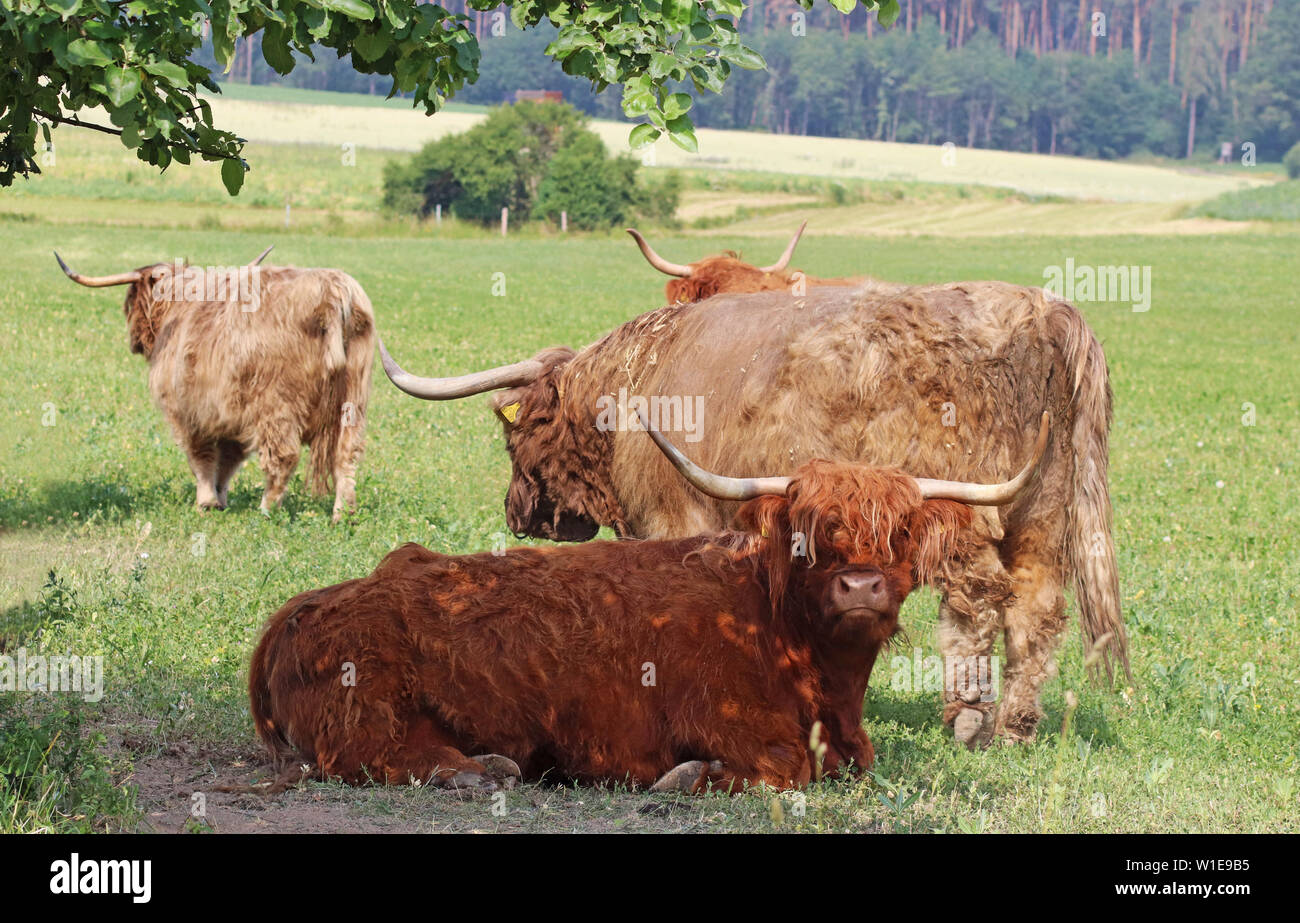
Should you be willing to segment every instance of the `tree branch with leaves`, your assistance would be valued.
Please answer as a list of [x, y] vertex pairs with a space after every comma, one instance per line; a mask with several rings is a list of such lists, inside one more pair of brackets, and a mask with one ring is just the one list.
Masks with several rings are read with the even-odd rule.
[[[416, 0], [0, 0], [0, 187], [38, 170], [37, 145], [51, 143], [51, 128], [67, 124], [117, 135], [139, 158], [162, 169], [197, 158], [221, 162], [222, 179], [229, 193], [237, 195], [249, 166], [242, 156], [245, 140], [215, 124], [211, 106], [200, 92], [219, 93], [214, 73], [192, 59], [209, 35], [218, 65], [229, 71], [237, 40], [260, 34], [264, 60], [281, 76], [294, 70], [296, 53], [312, 60], [321, 49], [349, 57], [355, 71], [392, 78], [392, 94], [407, 93], [431, 115], [478, 73], [480, 50], [468, 16]], [[697, 149], [689, 93], [667, 91], [670, 84], [690, 83], [697, 92], [720, 92], [732, 68], [764, 68], [762, 57], [741, 43], [733, 21], [745, 9], [742, 0], [508, 0], [512, 21], [522, 30], [548, 19], [559, 31], [545, 53], [560, 62], [565, 72], [588, 79], [597, 91], [621, 84], [623, 113], [645, 121], [631, 129], [630, 144], [641, 147], [664, 135], [688, 151]], [[862, 4], [887, 25], [899, 16], [899, 0], [828, 0], [844, 14]], [[468, 0], [470, 9], [485, 11], [501, 6], [500, 0]], [[815, 0], [797, 0], [808, 10]]]

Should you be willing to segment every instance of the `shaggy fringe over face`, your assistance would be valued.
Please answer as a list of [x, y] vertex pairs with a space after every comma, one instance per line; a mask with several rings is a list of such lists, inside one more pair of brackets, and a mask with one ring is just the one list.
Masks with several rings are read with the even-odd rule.
[[153, 290], [158, 280], [169, 273], [168, 264], [155, 264], [137, 268], [137, 272], [141, 273], [141, 280], [130, 284], [125, 295], [124, 312], [127, 320], [130, 351], [143, 355], [147, 361], [152, 355], [157, 337], [157, 331], [165, 319], [170, 303], [154, 299]]
[[608, 434], [597, 431], [588, 418], [589, 404], [566, 398], [564, 391], [566, 367], [575, 354], [568, 348], [551, 348], [534, 357], [547, 368], [533, 383], [496, 393], [490, 400], [497, 415], [516, 403], [513, 422], [503, 418], [513, 470], [506, 500], [507, 523], [518, 534], [526, 534], [541, 516], [558, 534], [564, 516], [584, 516], [599, 524], [611, 524], [622, 535], [628, 530], [621, 507], [611, 491], [608, 476], [612, 444]]
[[[633, 533], [623, 508], [616, 496], [610, 472], [614, 447], [611, 433], [598, 431], [593, 421], [597, 399], [624, 384], [635, 390], [646, 370], [657, 362], [656, 351], [673, 343], [678, 316], [689, 308], [673, 304], [631, 320], [577, 353], [563, 346], [543, 350], [534, 357], [545, 369], [531, 384], [494, 393], [490, 406], [502, 417], [513, 470], [506, 501], [507, 518], [513, 532], [548, 538], [555, 536], [529, 530], [544, 521], [556, 530], [565, 514], [588, 517], [598, 524], [611, 526], [622, 537]], [[507, 417], [506, 409], [518, 404]]]
[[736, 522], [742, 530], [730, 544], [733, 553], [752, 554], [767, 576], [771, 603], [777, 608], [786, 594], [797, 559], [809, 567], [816, 565], [820, 551], [824, 566], [870, 564], [906, 577], [909, 585], [898, 589], [904, 594], [939, 572], [956, 549], [963, 531], [971, 525], [972, 513], [967, 505], [949, 500], [923, 500], [913, 479], [899, 470], [815, 460], [801, 466], [783, 497], [767, 496], [747, 502], [738, 510]]

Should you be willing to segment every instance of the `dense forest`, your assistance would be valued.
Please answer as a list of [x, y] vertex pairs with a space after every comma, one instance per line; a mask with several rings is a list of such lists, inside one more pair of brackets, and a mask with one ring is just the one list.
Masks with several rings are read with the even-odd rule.
[[[902, 0], [902, 16], [885, 30], [862, 8], [845, 17], [823, 0], [807, 12], [792, 0], [754, 0], [737, 22], [745, 42], [765, 56], [767, 71], [734, 71], [723, 95], [698, 94], [693, 116], [699, 126], [972, 146], [1110, 158], [1146, 153], [1181, 157], [1215, 157], [1224, 143], [1232, 143], [1236, 158], [1252, 148], [1260, 159], [1278, 160], [1300, 137], [1300, 0]], [[594, 116], [619, 116], [618, 88], [595, 95], [585, 82], [565, 75], [543, 52], [553, 33], [544, 28], [520, 33], [501, 11], [475, 12], [459, 0], [442, 0], [452, 10], [466, 9], [484, 51], [480, 81], [457, 96], [459, 102], [496, 103], [512, 99], [516, 90], [559, 89], [571, 103]], [[299, 66], [288, 79], [297, 86], [385, 94], [389, 85], [324, 57]], [[281, 79], [262, 61], [255, 40], [241, 48], [228, 80], [258, 83]]]

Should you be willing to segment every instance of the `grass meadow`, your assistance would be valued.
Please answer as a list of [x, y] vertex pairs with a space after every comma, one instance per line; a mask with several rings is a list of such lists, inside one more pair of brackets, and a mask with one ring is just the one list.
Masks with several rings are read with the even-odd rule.
[[[246, 665], [264, 619], [294, 593], [368, 573], [387, 551], [407, 540], [450, 554], [484, 549], [505, 531], [502, 504], [510, 470], [499, 426], [482, 397], [435, 405], [400, 395], [376, 369], [356, 517], [331, 527], [329, 500], [309, 497], [298, 472], [283, 507], [268, 518], [258, 515], [261, 475], [252, 461], [237, 475], [227, 512], [195, 511], [191, 474], [147, 392], [145, 363], [127, 351], [119, 290], [94, 291], [71, 284], [53, 263], [54, 247], [79, 270], [102, 274], [184, 254], [203, 264], [243, 263], [273, 241], [273, 262], [341, 267], [370, 294], [384, 339], [410, 369], [445, 375], [520, 358], [550, 344], [581, 345], [662, 301], [662, 281], [621, 234], [564, 237], [531, 231], [504, 239], [447, 225], [442, 233], [373, 215], [360, 193], [340, 185], [337, 204], [304, 162], [333, 152], [295, 147], [254, 149], [248, 200], [231, 205], [209, 192], [202, 170], [123, 181], [130, 167], [92, 145], [37, 182], [0, 193], [0, 337], [0, 650], [103, 655], [104, 699], [0, 693], [0, 830], [270, 830], [1134, 832], [1300, 831], [1300, 517], [1296, 504], [1300, 426], [1295, 231], [1080, 236], [1066, 219], [1031, 234], [887, 237], [848, 232], [817, 236], [816, 218], [794, 262], [814, 275], [868, 274], [909, 282], [990, 278], [1041, 286], [1048, 265], [1150, 265], [1151, 310], [1110, 303], [1079, 304], [1106, 348], [1115, 394], [1111, 481], [1122, 595], [1131, 640], [1133, 677], [1108, 686], [1088, 681], [1073, 619], [1043, 701], [1048, 712], [1035, 743], [973, 753], [957, 747], [939, 720], [939, 693], [897, 688], [890, 658], [937, 655], [935, 595], [920, 589], [903, 608], [906, 636], [878, 667], [863, 716], [878, 756], [871, 776], [813, 785], [802, 799], [789, 795], [654, 797], [624, 789], [525, 785], [506, 794], [505, 811], [425, 789], [355, 789], [312, 783], [273, 799], [210, 793], [213, 785], [265, 776], [247, 710]], [[731, 247], [773, 259], [797, 210], [769, 230], [733, 226], [655, 237], [656, 247], [677, 260]], [[323, 218], [283, 227], [257, 199], [258, 182], [298, 189]], [[186, 223], [186, 212], [211, 208], [217, 224]], [[1062, 734], [1067, 689], [1080, 705]], [[194, 792], [209, 792], [203, 817], [192, 814]], [[505, 272], [506, 295], [491, 295], [495, 272]]]

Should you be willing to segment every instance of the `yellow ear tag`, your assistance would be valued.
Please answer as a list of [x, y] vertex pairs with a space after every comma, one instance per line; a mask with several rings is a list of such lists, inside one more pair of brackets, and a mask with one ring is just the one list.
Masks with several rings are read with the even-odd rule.
[[501, 408], [499, 412], [502, 417], [508, 422], [514, 424], [520, 407], [520, 402], [514, 402]]

